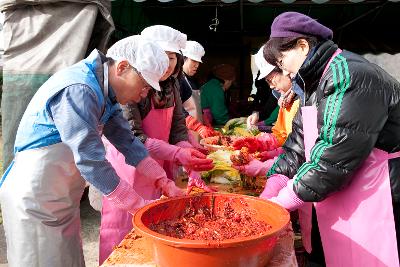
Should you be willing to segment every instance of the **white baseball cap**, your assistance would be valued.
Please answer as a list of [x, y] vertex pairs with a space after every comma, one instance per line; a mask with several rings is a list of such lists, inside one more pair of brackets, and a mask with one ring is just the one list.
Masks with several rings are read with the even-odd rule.
[[115, 60], [127, 60], [142, 76], [146, 82], [156, 90], [161, 91], [159, 81], [166, 71], [169, 65], [169, 60], [164, 50], [158, 45], [142, 38], [141, 36], [135, 35], [122, 39], [109, 48], [107, 52], [107, 57], [110, 57]]
[[195, 41], [188, 41], [186, 42], [186, 46], [182, 51], [183, 55], [188, 58], [189, 58], [198, 62], [202, 62], [201, 58], [205, 55], [205, 51], [202, 45], [199, 43]]
[[272, 65], [267, 62], [264, 57], [263, 53], [264, 45], [259, 49], [259, 50], [255, 56], [254, 60], [257, 67], [260, 71], [260, 76], [259, 74], [258, 80], [260, 80], [264, 78], [271, 73], [275, 66]]
[[182, 33], [179, 31], [171, 27], [163, 25], [156, 25], [145, 28], [140, 35], [144, 38], [155, 42], [162, 47], [164, 51], [168, 51], [177, 53], [181, 53], [181, 51], [186, 45], [187, 38], [186, 34]]

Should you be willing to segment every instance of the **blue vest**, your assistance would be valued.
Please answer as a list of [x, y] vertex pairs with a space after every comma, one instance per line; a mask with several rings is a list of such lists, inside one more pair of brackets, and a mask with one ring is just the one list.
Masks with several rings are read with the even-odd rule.
[[56, 73], [47, 80], [38, 90], [30, 102], [20, 122], [16, 137], [14, 148], [14, 153], [30, 149], [47, 146], [61, 142], [61, 137], [50, 115], [49, 103], [52, 98], [65, 88], [74, 84], [82, 84], [87, 85], [90, 89], [94, 91], [98, 98], [99, 107], [104, 110], [103, 114], [98, 123], [100, 125], [104, 125], [113, 113], [120, 108], [119, 104], [113, 104], [109, 97], [104, 98], [104, 81], [103, 58], [97, 50], [93, 50], [91, 54], [85, 59], [67, 68]]

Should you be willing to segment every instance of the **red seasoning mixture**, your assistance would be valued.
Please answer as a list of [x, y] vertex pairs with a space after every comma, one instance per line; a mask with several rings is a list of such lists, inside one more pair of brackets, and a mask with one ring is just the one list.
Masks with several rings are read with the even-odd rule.
[[206, 206], [195, 209], [191, 203], [182, 216], [176, 219], [163, 221], [149, 226], [150, 229], [161, 234], [180, 239], [203, 240], [213, 240], [220, 241], [237, 238], [261, 235], [270, 230], [272, 226], [263, 221], [261, 221], [254, 219], [255, 210], [248, 208], [244, 208], [239, 212], [234, 210], [230, 202], [225, 202], [221, 210], [214, 215], [211, 211], [210, 207]]

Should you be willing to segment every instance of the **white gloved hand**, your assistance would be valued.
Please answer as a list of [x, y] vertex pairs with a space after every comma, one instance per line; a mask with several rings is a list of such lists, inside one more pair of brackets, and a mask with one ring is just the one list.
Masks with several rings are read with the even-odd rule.
[[257, 123], [259, 119], [259, 112], [253, 112], [253, 114], [252, 114], [248, 117], [246, 121], [247, 127], [248, 130], [252, 129]]

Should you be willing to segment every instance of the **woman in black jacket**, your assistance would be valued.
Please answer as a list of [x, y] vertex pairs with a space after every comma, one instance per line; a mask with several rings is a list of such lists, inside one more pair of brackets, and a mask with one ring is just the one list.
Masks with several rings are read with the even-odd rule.
[[[296, 82], [304, 89], [306, 110], [312, 110], [309, 117], [304, 117], [305, 110], [299, 111], [293, 122], [293, 130], [283, 147], [285, 152], [275, 161], [268, 174], [274, 185], [268, 184], [261, 196], [277, 203], [290, 210], [298, 209], [303, 216], [303, 226], [310, 225], [311, 204], [313, 201], [327, 266], [399, 266], [398, 252], [400, 203], [400, 114], [400, 84], [382, 69], [356, 54], [338, 49], [337, 45], [332, 42], [332, 31], [308, 16], [294, 12], [286, 12], [276, 17], [271, 27], [271, 36], [264, 49], [264, 56], [268, 62], [297, 77]], [[308, 157], [308, 136], [315, 129], [312, 147]], [[315, 114], [317, 117], [314, 125], [303, 127]], [[308, 231], [304, 232], [305, 236], [311, 231], [309, 226]]]

